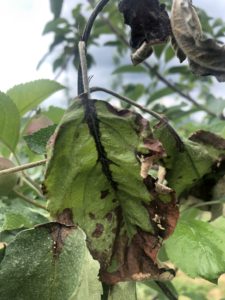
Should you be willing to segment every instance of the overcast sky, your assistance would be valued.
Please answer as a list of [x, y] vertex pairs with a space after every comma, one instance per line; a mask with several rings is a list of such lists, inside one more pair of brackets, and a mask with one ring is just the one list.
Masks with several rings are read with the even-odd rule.
[[[51, 35], [42, 36], [43, 27], [52, 17], [49, 6], [49, 0], [0, 0], [0, 59], [0, 90], [5, 91], [12, 86], [16, 84], [33, 80], [39, 78], [44, 78], [53, 79], [54, 75], [51, 70], [51, 64], [47, 62], [43, 64], [39, 71], [36, 71], [36, 66], [41, 57], [45, 54], [52, 39]], [[207, 10], [209, 14], [215, 17], [225, 17], [225, 0], [194, 0], [194, 5], [201, 7]], [[107, 64], [110, 60], [111, 54], [103, 49], [99, 49], [97, 54], [97, 61], [99, 61], [98, 70], [98, 74], [107, 71]], [[77, 0], [65, 0], [66, 5], [74, 6]], [[106, 82], [107, 74], [101, 77], [101, 81]], [[94, 78], [92, 83], [97, 84], [97, 78]]]

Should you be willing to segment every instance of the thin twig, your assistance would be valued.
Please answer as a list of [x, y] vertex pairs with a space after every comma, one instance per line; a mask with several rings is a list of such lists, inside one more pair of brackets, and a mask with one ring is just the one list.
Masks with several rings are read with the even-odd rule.
[[159, 287], [162, 291], [167, 297], [169, 300], [177, 300], [179, 299], [175, 296], [173, 294], [170, 290], [164, 283], [159, 281], [155, 281], [155, 282]]
[[[81, 38], [81, 41], [85, 42], [86, 47], [87, 46], [89, 37], [94, 23], [96, 18], [102, 10], [110, 0], [102, 0], [97, 4], [88, 20]], [[82, 79], [82, 71], [81, 66], [79, 66], [78, 71], [78, 95], [82, 94], [84, 93], [84, 89]]]
[[83, 92], [89, 96], [89, 83], [87, 67], [86, 50], [86, 46], [84, 41], [80, 41], [78, 45], [79, 51], [80, 60], [80, 64], [82, 80], [83, 88]]
[[210, 115], [214, 117], [218, 117], [217, 115], [209, 110], [205, 107], [201, 105], [194, 99], [189, 95], [183, 92], [168, 80], [159, 73], [158, 71], [154, 70], [153, 69], [149, 63], [145, 61], [143, 64], [144, 65], [155, 74], [160, 81], [161, 81], [175, 92], [190, 102], [201, 110], [206, 112]]
[[[25, 183], [39, 195], [37, 196], [43, 197], [43, 195], [42, 191], [36, 182], [30, 178], [30, 176], [23, 170], [22, 172], [21, 170], [22, 177]], [[19, 166], [21, 165], [20, 159], [19, 158], [15, 152], [12, 152], [13, 155]]]
[[48, 159], [43, 159], [45, 160], [41, 160], [36, 162], [29, 163], [22, 165], [6, 169], [0, 171], [0, 176], [3, 175], [13, 173], [19, 172], [24, 170], [27, 169], [33, 168], [38, 166], [46, 164], [47, 160]]
[[39, 208], [41, 208], [45, 210], [47, 210], [45, 206], [40, 204], [37, 202], [33, 200], [21, 193], [16, 190], [14, 190], [14, 193], [20, 198], [28, 203], [33, 205]]
[[164, 124], [165, 124], [168, 129], [174, 137], [178, 146], [180, 151], [182, 151], [184, 148], [184, 144], [182, 140], [179, 135], [173, 127], [169, 124], [167, 119], [163, 116], [153, 111], [146, 108], [134, 101], [129, 98], [116, 93], [116, 92], [110, 90], [105, 88], [99, 87], [94, 87], [90, 88], [90, 93], [101, 91], [111, 95], [123, 101], [132, 105], [149, 114]]

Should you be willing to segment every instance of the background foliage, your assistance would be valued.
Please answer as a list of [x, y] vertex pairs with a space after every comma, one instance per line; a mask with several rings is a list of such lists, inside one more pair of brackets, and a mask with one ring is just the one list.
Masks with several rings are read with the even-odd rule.
[[[132, 99], [143, 106], [166, 116], [184, 142], [186, 150], [182, 153], [176, 152], [176, 142], [166, 127], [155, 127], [154, 133], [163, 144], [169, 157], [164, 159], [163, 164], [169, 170], [168, 185], [176, 190], [180, 203], [181, 217], [174, 234], [170, 237], [161, 250], [159, 257], [160, 261], [168, 261], [180, 269], [176, 278], [168, 286], [174, 293], [194, 299], [223, 299], [225, 292], [222, 285], [223, 277], [219, 279], [219, 289], [215, 284], [224, 270], [224, 222], [223, 207], [225, 199], [224, 192], [224, 141], [225, 137], [223, 112], [225, 103], [224, 99], [216, 97], [213, 92], [214, 79], [208, 77], [200, 78], [192, 75], [185, 62], [181, 66], [169, 44], [155, 47], [153, 56], [137, 68], [130, 64], [129, 29], [124, 26], [123, 19], [117, 8], [118, 1], [111, 1], [95, 23], [88, 46], [88, 64], [91, 69], [95, 63], [92, 47], [105, 47], [111, 51], [113, 60], [113, 71], [108, 73], [110, 85], [113, 90]], [[11, 287], [18, 283], [17, 292], [21, 289], [19, 278], [29, 278], [33, 270], [23, 268], [24, 258], [29, 258], [29, 265], [37, 264], [37, 274], [45, 273], [43, 265], [28, 253], [36, 252], [49, 266], [55, 258], [49, 255], [51, 247], [51, 234], [58, 231], [56, 224], [32, 228], [36, 225], [48, 222], [51, 218], [45, 208], [46, 200], [41, 189], [45, 170], [41, 165], [36, 168], [22, 171], [18, 175], [17, 184], [10, 193], [0, 195], [1, 212], [0, 217], [0, 283], [7, 281], [9, 286], [0, 284], [0, 290], [3, 299], [16, 298]], [[55, 81], [42, 80], [19, 85], [0, 95], [0, 155], [13, 161], [16, 166], [45, 159], [47, 142], [57, 126], [61, 121], [64, 110], [57, 106], [40, 109], [40, 104], [51, 95], [65, 87]], [[50, 1], [53, 17], [44, 28], [43, 34], [53, 33], [54, 38], [47, 54], [54, 57], [53, 70], [60, 73], [78, 67], [79, 60], [78, 51], [78, 42], [87, 19], [96, 1], [79, 2], [68, 16], [63, 9], [64, 1]], [[74, 276], [80, 271], [79, 280], [73, 277], [80, 289], [71, 287], [69, 279], [64, 277], [69, 299], [87, 299], [91, 293], [98, 299], [102, 289], [97, 279], [98, 263], [92, 259], [85, 245], [85, 238], [82, 231], [71, 230], [70, 239], [66, 242], [62, 255], [53, 270], [59, 276], [62, 269], [64, 273], [70, 269]], [[149, 297], [156, 299], [166, 299], [166, 297], [154, 282], [147, 281], [135, 285], [131, 283], [117, 285], [109, 299], [145, 299]], [[221, 19], [212, 19], [202, 8], [198, 10], [204, 30], [208, 36], [218, 39], [224, 38], [225, 24]], [[49, 267], [50, 274], [40, 279], [40, 285], [34, 276], [39, 299], [42, 283], [48, 278], [42, 299], [48, 299], [46, 288], [52, 296], [53, 290], [60, 299], [58, 282], [62, 282], [59, 277], [51, 279], [52, 271]], [[218, 135], [222, 139], [213, 143], [211, 139], [207, 144], [198, 137], [194, 140], [192, 134], [201, 129]], [[78, 262], [73, 259], [72, 249], [76, 248], [83, 260]], [[116, 101], [119, 107], [130, 108], [129, 104]], [[30, 135], [29, 128], [32, 122], [38, 125]], [[156, 123], [154, 119], [145, 114], [153, 128]], [[18, 277], [8, 280], [16, 267]], [[38, 247], [40, 238], [44, 240], [43, 247]], [[194, 280], [190, 278], [203, 277], [208, 282], [198, 279]], [[29, 299], [29, 289], [26, 294], [23, 299]], [[171, 1], [165, 1], [169, 10]], [[115, 103], [115, 99], [107, 98], [111, 103]], [[28, 245], [26, 241], [35, 241]], [[97, 79], [101, 86], [101, 78]], [[89, 264], [89, 270], [84, 269]], [[69, 229], [62, 228], [63, 232]]]

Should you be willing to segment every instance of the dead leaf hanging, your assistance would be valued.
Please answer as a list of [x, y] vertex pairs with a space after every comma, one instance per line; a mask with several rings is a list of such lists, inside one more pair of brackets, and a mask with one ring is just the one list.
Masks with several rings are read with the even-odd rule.
[[197, 13], [192, 4], [192, 0], [173, 0], [171, 19], [172, 31], [176, 41], [179, 47], [182, 51], [188, 58], [191, 71], [196, 75], [205, 76], [212, 75], [216, 77], [218, 81], [225, 81], [225, 45], [219, 43], [215, 40], [207, 38], [202, 31], [201, 23], [200, 22]]
[[158, 0], [122, 0], [119, 4], [119, 10], [124, 16], [125, 23], [131, 27], [131, 33], [130, 44], [132, 48], [136, 50], [131, 57], [134, 65], [138, 64], [143, 61], [151, 55], [153, 51], [152, 45], [163, 43], [167, 41], [171, 33], [171, 29], [170, 22], [168, 15], [165, 9], [165, 5], [159, 4]]

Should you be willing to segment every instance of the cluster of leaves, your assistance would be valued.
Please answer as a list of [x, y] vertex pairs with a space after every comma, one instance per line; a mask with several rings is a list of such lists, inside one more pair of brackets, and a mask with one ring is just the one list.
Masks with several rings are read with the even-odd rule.
[[[106, 46], [115, 47], [116, 51], [114, 74], [122, 76], [120, 86], [114, 81], [114, 87], [135, 100], [141, 99], [146, 107], [165, 113], [179, 131], [179, 137], [164, 120], [157, 124], [152, 120], [148, 121], [132, 110], [120, 110], [103, 101], [89, 99], [85, 96], [76, 98], [64, 115], [62, 109], [54, 107], [39, 111], [38, 105], [55, 92], [64, 87], [53, 81], [42, 80], [17, 86], [0, 95], [0, 155], [12, 159], [15, 164], [31, 162], [47, 157], [47, 168], [38, 167], [34, 170], [21, 172], [17, 183], [11, 192], [0, 196], [0, 292], [2, 300], [13, 299], [123, 299], [138, 300], [150, 295], [165, 299], [157, 281], [168, 280], [164, 286], [176, 295], [176, 290], [169, 281], [175, 272], [162, 263], [169, 261], [192, 278], [199, 277], [215, 283], [225, 269], [225, 249], [223, 205], [225, 200], [224, 194], [225, 168], [225, 142], [224, 121], [220, 118], [224, 103], [210, 94], [211, 79], [200, 79], [191, 74], [186, 65], [178, 66], [172, 48], [168, 45], [154, 47], [154, 55], [151, 64], [135, 67], [122, 64], [129, 52], [123, 19], [119, 14], [117, 6], [111, 1], [96, 23], [89, 44], [98, 44], [101, 33], [109, 37]], [[89, 4], [80, 3], [72, 10], [73, 22], [61, 17], [63, 0], [52, 1], [50, 6], [55, 18], [46, 25], [44, 33], [53, 32], [55, 36], [49, 52], [54, 52], [56, 46], [63, 45], [62, 53], [54, 62], [53, 69], [63, 68], [73, 60], [74, 66], [78, 65], [78, 42], [87, 18], [84, 12]], [[221, 38], [225, 24], [220, 20], [211, 20], [204, 11], [200, 11], [205, 31], [213, 37]], [[191, 105], [178, 104], [167, 106], [162, 105], [159, 100], [177, 93], [192, 101]], [[47, 116], [51, 121], [28, 133], [27, 128], [34, 114]], [[142, 80], [136, 84], [121, 84], [128, 73], [138, 73], [149, 79], [144, 85]], [[192, 119], [192, 114], [203, 110], [207, 112], [200, 124]], [[197, 105], [191, 96], [185, 94], [191, 90], [196, 90], [197, 98], [201, 105]], [[89, 66], [95, 60], [89, 55]], [[180, 217], [178, 222], [178, 203], [180, 203]], [[45, 208], [45, 197], [48, 201], [47, 212]], [[91, 9], [95, 1], [89, 1]], [[158, 79], [167, 86], [162, 87]]]

